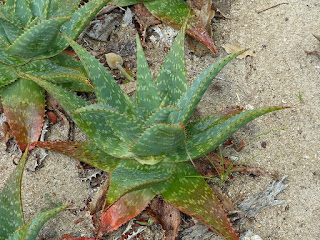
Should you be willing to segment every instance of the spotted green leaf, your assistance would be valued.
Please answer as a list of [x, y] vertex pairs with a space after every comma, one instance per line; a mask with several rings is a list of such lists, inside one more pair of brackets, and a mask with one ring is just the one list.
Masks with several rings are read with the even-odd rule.
[[199, 75], [195, 81], [191, 85], [178, 101], [177, 106], [183, 109], [181, 111], [172, 113], [170, 117], [172, 124], [176, 124], [182, 121], [184, 125], [190, 118], [201, 99], [203, 95], [209, 86], [217, 75], [226, 64], [239, 55], [245, 51], [241, 51], [236, 53], [231, 54], [223, 58], [217, 62], [213, 64]]
[[187, 143], [190, 154], [192, 158], [197, 158], [215, 149], [221, 144], [229, 137], [243, 126], [254, 119], [260, 116], [273, 111], [284, 109], [284, 107], [266, 107], [262, 108], [249, 111], [243, 112], [239, 114], [224, 121], [223, 122], [195, 135], [190, 136]]
[[14, 240], [18, 239], [31, 240], [36, 239], [39, 232], [46, 221], [53, 217], [58, 213], [66, 208], [68, 206], [60, 206], [56, 208], [52, 209], [37, 216], [33, 219], [26, 223], [24, 221], [23, 210], [22, 206], [21, 193], [21, 185], [24, 168], [27, 158], [28, 152], [28, 148], [23, 155], [18, 165], [10, 176], [0, 194], [0, 240]]
[[71, 18], [67, 17], [60, 17], [58, 18], [53, 18], [48, 20], [44, 20], [27, 31], [25, 32], [10, 45], [8, 49], [11, 52], [15, 54], [20, 55], [27, 57], [34, 57], [38, 55], [44, 54], [58, 35], [61, 26]]
[[185, 138], [186, 138], [184, 130], [182, 127], [164, 124], [157, 124], [149, 127], [139, 138], [134, 144], [131, 150], [134, 153], [139, 156], [150, 156], [165, 155], [185, 147], [184, 146]]
[[238, 235], [233, 228], [232, 225], [218, 199], [212, 190], [194, 168], [190, 162], [177, 164], [171, 178], [168, 180], [161, 182], [157, 185], [152, 186], [152, 189], [158, 194], [162, 195], [165, 201], [166, 201], [183, 212], [194, 217], [206, 225], [212, 230], [216, 232], [224, 238], [226, 239], [233, 240], [239, 239]]
[[155, 84], [153, 79], [146, 59], [139, 39], [137, 34], [136, 38], [137, 48], [137, 77], [138, 75], [137, 82], [137, 93], [136, 98], [137, 104], [140, 108], [146, 115], [146, 116], [150, 116], [160, 106], [161, 102], [160, 95], [159, 97], [159, 92]]

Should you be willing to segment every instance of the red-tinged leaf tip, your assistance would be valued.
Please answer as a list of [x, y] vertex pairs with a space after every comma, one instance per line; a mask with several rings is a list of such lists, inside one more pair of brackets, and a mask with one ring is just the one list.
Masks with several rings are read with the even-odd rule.
[[128, 193], [121, 198], [115, 203], [106, 211], [102, 213], [100, 220], [100, 226], [98, 232], [98, 237], [102, 236], [104, 232], [111, 232], [117, 229], [125, 223], [135, 217], [139, 214], [144, 210], [155, 195], [153, 192], [147, 189], [143, 189]]
[[206, 30], [203, 24], [197, 18], [198, 22], [193, 22], [193, 24], [189, 24], [187, 28], [187, 34], [197, 39], [198, 40], [208, 48], [212, 53], [217, 54], [217, 49], [214, 43], [209, 34]]

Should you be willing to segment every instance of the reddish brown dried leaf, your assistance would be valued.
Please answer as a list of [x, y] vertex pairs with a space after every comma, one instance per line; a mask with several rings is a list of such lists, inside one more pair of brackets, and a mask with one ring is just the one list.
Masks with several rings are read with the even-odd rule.
[[150, 205], [147, 209], [147, 211], [148, 215], [157, 221], [162, 226], [166, 240], [175, 240], [178, 234], [179, 227], [181, 224], [181, 216], [180, 211], [172, 206], [168, 203], [164, 201], [162, 197], [158, 196], [160, 197], [157, 197], [152, 200]]
[[100, 221], [100, 226], [98, 232], [98, 237], [102, 237], [104, 232], [109, 232], [113, 231], [117, 229], [125, 223], [135, 217], [139, 214], [144, 210], [155, 195], [153, 192], [148, 189], [144, 189], [142, 190], [138, 190], [127, 194], [122, 197], [109, 208], [104, 212], [102, 213]]
[[[25, 150], [28, 143], [37, 141], [41, 133], [44, 118], [45, 102], [45, 97], [44, 90], [35, 83], [29, 80], [21, 79], [2, 89], [2, 93], [1, 94], [3, 107], [11, 130], [21, 150]], [[33, 146], [29, 149], [32, 150]]]

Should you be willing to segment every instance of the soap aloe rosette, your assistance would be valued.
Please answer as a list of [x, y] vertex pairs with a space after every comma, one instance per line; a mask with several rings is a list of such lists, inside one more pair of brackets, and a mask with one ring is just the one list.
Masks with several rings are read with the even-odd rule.
[[23, 151], [26, 148], [27, 144], [37, 140], [41, 132], [44, 115], [45, 101], [45, 94], [43, 89], [32, 81], [20, 78], [19, 73], [27, 73], [59, 84], [62, 86], [75, 91], [92, 91], [92, 87], [80, 62], [61, 52], [68, 47], [68, 43], [61, 34], [63, 32], [73, 39], [77, 38], [81, 32], [96, 14], [109, 0], [93, 0], [79, 8], [80, 0], [7, 0], [4, 4], [0, 3], [0, 93], [4, 109], [9, 125], [18, 144]]
[[189, 123], [189, 120], [207, 88], [221, 69], [230, 61], [242, 52], [229, 55], [216, 62], [198, 76], [189, 87], [186, 73], [184, 55], [184, 46], [185, 26], [177, 37], [164, 61], [156, 81], [152, 77], [138, 37], [137, 39], [137, 89], [136, 96], [130, 98], [124, 94], [112, 76], [99, 61], [70, 38], [66, 37], [82, 62], [93, 85], [98, 103], [92, 104], [73, 93], [54, 84], [32, 75], [24, 73], [18, 76], [35, 81], [53, 95], [61, 104], [79, 127], [90, 140], [86, 142], [37, 142], [38, 146], [62, 153], [92, 165], [106, 172], [110, 172], [109, 187], [101, 220], [100, 232], [114, 230], [123, 223], [141, 212], [152, 198], [158, 194], [163, 196], [164, 200], [186, 213], [198, 219], [227, 239], [239, 239], [213, 191], [199, 175], [191, 162], [215, 149], [243, 125], [256, 118], [271, 111], [282, 109], [282, 107], [267, 107], [244, 112], [238, 109], [224, 114], [217, 114]]

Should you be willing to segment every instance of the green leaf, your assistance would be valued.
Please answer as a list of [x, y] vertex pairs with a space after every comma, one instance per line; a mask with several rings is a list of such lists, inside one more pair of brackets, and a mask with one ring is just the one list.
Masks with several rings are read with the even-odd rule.
[[34, 57], [38, 55], [43, 54], [48, 51], [52, 43], [58, 36], [61, 25], [70, 19], [69, 17], [58, 17], [60, 18], [55, 18], [47, 20], [44, 20], [30, 29], [25, 32], [9, 46], [8, 50], [13, 53], [22, 56], [30, 57]]
[[55, 97], [70, 116], [72, 117], [72, 113], [77, 109], [87, 105], [87, 101], [67, 90], [52, 83], [50, 83], [45, 80], [29, 74], [20, 72], [20, 76], [24, 78], [29, 79], [35, 82], [40, 86], [50, 93], [51, 95]]
[[203, 118], [191, 123], [186, 126], [186, 129], [188, 136], [198, 134], [207, 130], [219, 124], [236, 115], [242, 112], [243, 109], [237, 106], [238, 107], [233, 107], [227, 108], [221, 111]]
[[156, 0], [112, 0], [110, 1], [118, 6], [122, 7], [136, 4], [145, 2], [158, 1]]
[[[32, 13], [29, 7], [29, 1], [23, 0], [15, 0], [13, 7], [15, 8], [10, 8], [10, 9], [14, 14], [14, 19], [11, 20], [18, 21], [23, 25], [21, 26], [26, 26], [28, 23], [32, 18]], [[7, 0], [6, 3], [6, 7], [8, 3], [8, 1]]]
[[28, 143], [32, 142], [37, 141], [41, 133], [44, 118], [45, 104], [45, 95], [44, 90], [32, 81], [23, 79], [19, 79], [10, 85], [3, 88], [2, 89], [1, 95], [3, 107], [11, 130], [21, 150], [24, 150]]
[[139, 156], [150, 156], [165, 155], [170, 153], [181, 148], [184, 148], [185, 144], [185, 133], [183, 128], [179, 126], [176, 126], [164, 124], [156, 124], [147, 129], [140, 137], [135, 143], [131, 149], [132, 152]]
[[159, 123], [167, 123], [168, 118], [171, 112], [182, 110], [180, 108], [169, 106], [166, 107], [162, 108], [158, 110], [149, 117], [145, 122], [145, 126], [147, 127], [154, 124]]
[[136, 100], [139, 107], [148, 117], [160, 106], [161, 102], [158, 89], [157, 89], [152, 77], [151, 73], [140, 42], [138, 35], [136, 35], [137, 51], [137, 91]]
[[27, 159], [28, 151], [25, 151], [18, 165], [10, 176], [0, 194], [0, 229], [1, 227], [0, 235], [0, 239], [6, 239], [18, 228], [24, 226], [24, 219], [21, 198], [21, 182], [25, 164]]
[[50, 4], [50, 0], [29, 0], [30, 6], [30, 8], [34, 16], [38, 17], [42, 20], [47, 19], [48, 17], [48, 8]]
[[64, 16], [69, 16], [73, 14], [78, 8], [79, 4], [80, 4], [81, 0], [55, 0], [53, 1], [51, 0], [49, 5], [48, 6], [47, 14], [47, 18], [59, 17]]
[[2, 18], [0, 18], [0, 26], [3, 30], [1, 31], [4, 31], [8, 40], [10, 43], [16, 40], [23, 32], [22, 28], [17, 25], [9, 20]]
[[76, 11], [75, 11], [71, 17], [71, 20], [65, 24], [62, 28], [62, 31], [72, 39], [76, 39], [83, 30], [96, 15], [110, 0], [92, 0], [82, 6]]
[[31, 60], [29, 59], [28, 59], [16, 56], [9, 54], [9, 52], [0, 48], [0, 61], [1, 63], [13, 66], [16, 66], [21, 65], [26, 63]]
[[75, 115], [80, 114], [85, 114], [92, 117], [97, 114], [101, 114], [104, 116], [112, 130], [115, 135], [124, 142], [128, 144], [132, 144], [133, 142], [137, 140], [138, 136], [142, 133], [143, 129], [141, 125], [134, 120], [118, 112], [111, 108], [107, 105], [101, 104], [94, 104], [81, 108], [74, 112]]
[[11, 66], [5, 65], [1, 63], [0, 64], [0, 73], [1, 71], [0, 80], [0, 88], [9, 84], [13, 82], [18, 79], [18, 76], [15, 71]]
[[171, 179], [161, 182], [157, 185], [152, 186], [152, 188], [157, 194], [161, 194], [166, 201], [183, 212], [194, 217], [222, 236], [226, 239], [235, 240], [239, 238], [220, 203], [220, 200], [217, 198], [212, 190], [200, 175], [199, 175], [190, 162], [178, 164], [176, 167]]
[[67, 37], [66, 38], [77, 54], [82, 62], [87, 72], [89, 78], [92, 82], [94, 86], [96, 96], [97, 96], [99, 103], [107, 104], [119, 111], [119, 112], [127, 115], [141, 122], [140, 117], [138, 112], [130, 100], [128, 96], [124, 94], [117, 83], [112, 76], [100, 62], [93, 56], [78, 44], [74, 41]]
[[101, 150], [92, 143], [90, 142], [36, 142], [36, 146], [43, 148], [63, 154], [77, 159], [81, 161], [91, 165], [101, 170], [108, 172], [112, 171], [120, 163], [120, 159], [112, 157]]
[[53, 209], [47, 211], [38, 215], [38, 216], [31, 220], [25, 225], [21, 228], [14, 232], [14, 234], [9, 237], [8, 240], [15, 240], [19, 239], [28, 240], [32, 240], [36, 239], [39, 232], [44, 224], [50, 219], [54, 217], [60, 212], [66, 209], [69, 206], [60, 206]]
[[127, 193], [134, 190], [146, 188], [158, 183], [167, 179], [171, 176], [174, 165], [172, 164], [160, 164], [149, 166], [151, 165], [143, 165], [133, 160], [121, 160], [121, 162], [112, 172], [110, 178], [110, 183], [108, 192], [107, 199], [108, 204], [112, 204], [122, 196]]
[[184, 27], [181, 29], [163, 63], [156, 81], [157, 86], [160, 92], [160, 95], [162, 99], [166, 97], [166, 101], [165, 105], [175, 105], [177, 101], [181, 96], [188, 88], [188, 81], [186, 71], [184, 53], [185, 24]]
[[134, 191], [127, 194], [121, 198], [109, 208], [104, 212], [102, 212], [100, 220], [100, 224], [98, 234], [106, 232], [111, 232], [117, 229], [125, 223], [138, 215], [147, 207], [149, 203], [156, 195], [149, 189], [143, 189], [141, 190]]
[[177, 124], [182, 120], [184, 125], [188, 121], [202, 97], [205, 92], [216, 76], [226, 64], [239, 55], [245, 51], [241, 51], [236, 53], [231, 54], [223, 58], [217, 62], [213, 64], [199, 75], [195, 81], [191, 85], [178, 101], [177, 106], [183, 109], [182, 111], [172, 113], [169, 118], [173, 124]]
[[93, 88], [87, 78], [80, 70], [75, 67], [73, 68], [69, 66], [66, 67], [57, 65], [56, 63], [48, 59], [44, 59], [42, 60], [35, 60], [28, 63], [17, 68], [18, 71], [30, 74], [34, 76], [48, 80], [66, 88], [70, 90], [77, 91], [88, 92], [92, 92]]
[[210, 128], [203, 132], [190, 136], [187, 142], [187, 147], [192, 158], [195, 159], [215, 149], [221, 144], [229, 137], [243, 126], [254, 119], [267, 113], [278, 110], [284, 109], [285, 108], [276, 106], [274, 107], [266, 107], [249, 111], [243, 112], [211, 128]]

